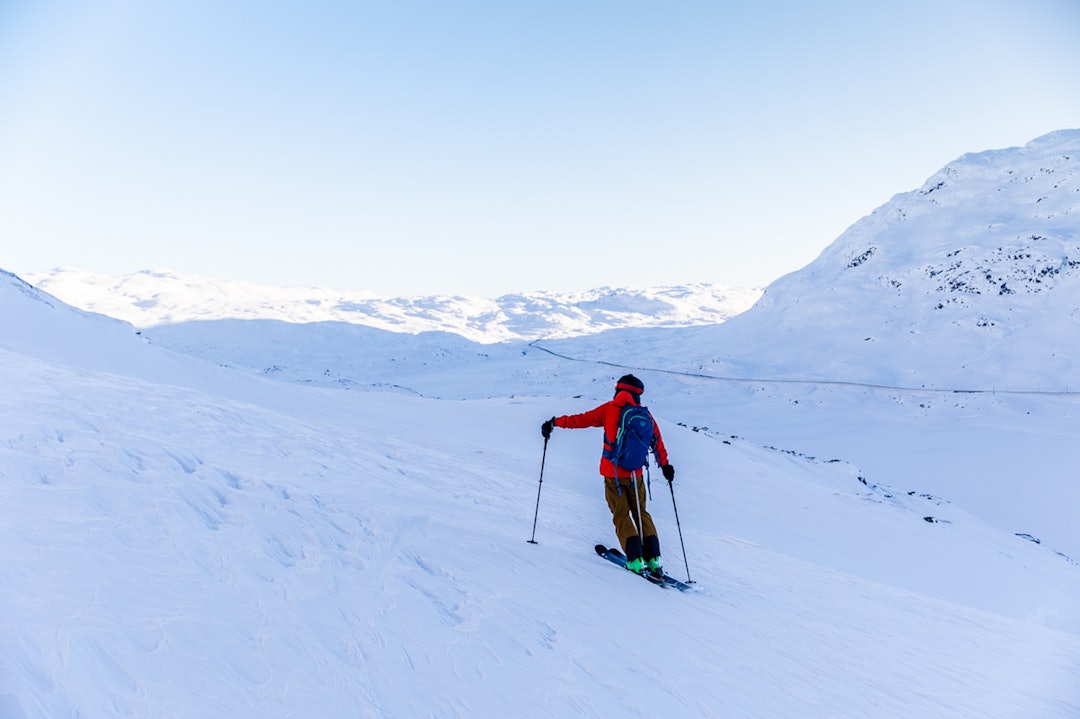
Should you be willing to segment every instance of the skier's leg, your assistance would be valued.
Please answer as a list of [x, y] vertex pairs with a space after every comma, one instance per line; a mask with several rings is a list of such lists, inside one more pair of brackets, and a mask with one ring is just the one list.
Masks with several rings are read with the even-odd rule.
[[630, 500], [632, 496], [632, 490], [627, 480], [619, 481], [608, 476], [605, 480], [605, 497], [612, 515], [612, 521], [621, 547], [625, 555], [631, 559], [641, 557], [641, 545], [637, 528], [633, 520], [634, 504]]
[[643, 482], [639, 482], [638, 491], [638, 497], [640, 502], [641, 520], [641, 535], [643, 539], [642, 556], [653, 571], [662, 571], [662, 565], [660, 545], [655, 525], [646, 507], [647, 492]]

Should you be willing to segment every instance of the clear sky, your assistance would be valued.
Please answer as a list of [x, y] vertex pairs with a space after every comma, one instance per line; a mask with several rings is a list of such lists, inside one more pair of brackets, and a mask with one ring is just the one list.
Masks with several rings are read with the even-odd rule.
[[0, 5], [0, 267], [20, 274], [62, 266], [116, 274], [152, 269], [270, 284], [365, 290], [388, 296], [439, 293], [492, 296], [515, 291], [714, 282], [759, 287], [810, 262], [850, 224], [966, 152], [1019, 145], [1052, 130], [1080, 127], [1080, 6], [1078, 0], [765, 1], [761, 2], [596, 0], [250, 0], [1, 0]]

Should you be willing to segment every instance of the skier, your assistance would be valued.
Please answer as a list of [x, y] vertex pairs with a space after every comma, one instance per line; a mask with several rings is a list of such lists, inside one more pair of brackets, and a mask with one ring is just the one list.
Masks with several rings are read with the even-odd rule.
[[[582, 414], [553, 417], [542, 424], [541, 431], [545, 440], [549, 438], [553, 427], [569, 428], [604, 427], [604, 452], [600, 461], [600, 473], [605, 479], [605, 496], [612, 515], [615, 530], [627, 560], [626, 567], [639, 574], [647, 570], [656, 574], [663, 574], [659, 540], [653, 520], [646, 510], [646, 487], [642, 479], [645, 460], [636, 469], [627, 469], [613, 462], [612, 451], [618, 439], [620, 419], [626, 406], [640, 407], [640, 397], [644, 390], [644, 384], [631, 373], [620, 378], [616, 384], [614, 399]], [[652, 448], [664, 476], [670, 483], [674, 478], [674, 468], [668, 461], [667, 452], [658, 427], [653, 419], [652, 424]]]

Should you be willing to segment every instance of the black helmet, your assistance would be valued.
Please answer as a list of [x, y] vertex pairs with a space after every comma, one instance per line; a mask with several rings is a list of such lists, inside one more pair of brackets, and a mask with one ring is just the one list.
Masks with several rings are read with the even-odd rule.
[[626, 374], [617, 381], [616, 388], [616, 392], [625, 390], [639, 397], [644, 392], [644, 386], [643, 382], [632, 374]]

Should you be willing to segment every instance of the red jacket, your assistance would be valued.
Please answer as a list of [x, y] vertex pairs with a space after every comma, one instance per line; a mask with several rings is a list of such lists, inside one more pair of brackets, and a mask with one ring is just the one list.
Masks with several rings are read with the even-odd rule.
[[[639, 404], [634, 395], [626, 391], [619, 391], [614, 399], [586, 412], [579, 414], [556, 417], [553, 424], [557, 427], [573, 429], [592, 427], [604, 427], [605, 446], [613, 445], [616, 439], [619, 419], [623, 407], [628, 404]], [[599, 468], [601, 476], [627, 478], [633, 473], [618, 467], [609, 459], [602, 456]], [[668, 465], [668, 455], [659, 429], [654, 420], [655, 442], [655, 455], [660, 466]]]

